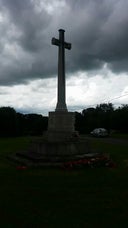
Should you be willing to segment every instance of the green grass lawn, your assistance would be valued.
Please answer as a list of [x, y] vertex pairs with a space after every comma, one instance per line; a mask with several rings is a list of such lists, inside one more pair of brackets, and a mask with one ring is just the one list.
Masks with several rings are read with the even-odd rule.
[[25, 170], [17, 170], [16, 165], [12, 165], [9, 161], [6, 160], [6, 155], [10, 154], [27, 147], [30, 138], [24, 138], [0, 139], [0, 158], [1, 156], [0, 165], [0, 227], [3, 228], [27, 228], [41, 228], [39, 227], [48, 228], [56, 227], [59, 228], [92, 228], [99, 227], [103, 228], [110, 227], [123, 228], [128, 227], [128, 148], [124, 145], [109, 144], [99, 139], [91, 139], [91, 145], [99, 151], [109, 153], [113, 160], [117, 163], [117, 167], [112, 169], [108, 168], [87, 168], [80, 170], [65, 171], [60, 169], [35, 169], [29, 168]]

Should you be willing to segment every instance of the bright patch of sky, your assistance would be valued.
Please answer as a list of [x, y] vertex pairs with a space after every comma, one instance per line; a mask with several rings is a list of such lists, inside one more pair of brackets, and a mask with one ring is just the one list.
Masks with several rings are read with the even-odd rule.
[[55, 14], [55, 12], [59, 10], [60, 12], [62, 8], [63, 9], [66, 5], [65, 1], [59, 0], [54, 1], [56, 0], [42, 0], [44, 1], [40, 0], [32, 0], [32, 1], [35, 5], [35, 6], [39, 13], [40, 11], [41, 13], [42, 9], [45, 9], [48, 13], [49, 14]]
[[[124, 104], [128, 104], [128, 77], [124, 74], [116, 75], [112, 73], [108, 76], [106, 78], [101, 75], [101, 73], [91, 77], [88, 77], [86, 73], [82, 72], [78, 73], [67, 78], [66, 87], [67, 95], [67, 104], [69, 111], [81, 111], [85, 108], [90, 107], [94, 107], [98, 104], [111, 102], [117, 105]], [[52, 78], [50, 79], [44, 79], [34, 80], [25, 85], [15, 85], [11, 87], [7, 87], [5, 86], [1, 87], [0, 96], [0, 106], [11, 106], [15, 108], [21, 112], [36, 113], [40, 113], [47, 116], [49, 111], [54, 111], [56, 106], [57, 96], [57, 78]]]

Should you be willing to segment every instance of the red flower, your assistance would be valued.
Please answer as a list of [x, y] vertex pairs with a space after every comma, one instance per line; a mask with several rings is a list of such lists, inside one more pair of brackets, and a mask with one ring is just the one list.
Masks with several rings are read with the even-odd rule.
[[25, 166], [17, 166], [16, 169], [19, 170], [26, 170], [28, 168]]

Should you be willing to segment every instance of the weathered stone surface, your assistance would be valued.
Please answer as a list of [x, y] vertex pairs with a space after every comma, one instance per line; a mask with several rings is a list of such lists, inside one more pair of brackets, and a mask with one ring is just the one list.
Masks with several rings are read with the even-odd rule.
[[27, 151], [22, 151], [18, 152], [13, 156], [9, 156], [9, 159], [16, 162], [17, 163], [23, 165], [36, 167], [40, 166], [44, 167], [49, 166], [53, 167], [56, 166], [62, 166], [60, 165], [64, 163], [63, 162], [75, 160], [84, 158], [90, 151], [90, 146], [87, 140], [83, 140], [79, 139], [78, 141], [74, 139], [75, 140], [57, 142], [49, 142], [45, 139], [41, 137], [31, 141], [30, 146]]
[[54, 142], [61, 141], [70, 140], [75, 134], [74, 123], [75, 125], [75, 117], [73, 112], [49, 112], [49, 119], [48, 126], [47, 137], [48, 141], [56, 141]]
[[52, 141], [54, 142], [44, 141], [44, 140], [40, 138], [41, 139], [34, 140], [31, 142], [31, 146], [29, 150], [32, 152], [35, 152], [42, 155], [49, 156], [67, 156], [79, 154], [84, 154], [89, 152], [90, 148], [87, 140], [78, 140], [78, 141], [74, 139], [73, 141], [73, 139], [69, 141], [58, 142]]

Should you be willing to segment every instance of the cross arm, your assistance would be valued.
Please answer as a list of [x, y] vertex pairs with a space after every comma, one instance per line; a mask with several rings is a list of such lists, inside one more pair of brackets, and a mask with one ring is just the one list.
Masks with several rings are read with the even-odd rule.
[[69, 50], [71, 49], [71, 43], [66, 43], [65, 41], [64, 46], [65, 48]]
[[60, 43], [58, 39], [54, 38], [52, 38], [52, 44], [55, 45], [59, 46]]
[[[57, 38], [52, 38], [52, 44], [58, 46], [60, 46], [60, 40], [56, 39]], [[71, 43], [64, 42], [64, 48], [68, 49], [69, 51], [71, 48]]]

